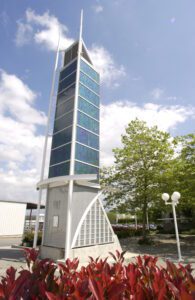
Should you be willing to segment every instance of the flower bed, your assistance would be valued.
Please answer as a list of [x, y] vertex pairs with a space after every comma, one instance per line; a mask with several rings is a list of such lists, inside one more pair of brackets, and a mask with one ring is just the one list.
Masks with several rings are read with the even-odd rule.
[[178, 267], [169, 261], [166, 262], [166, 267], [161, 267], [157, 266], [157, 258], [150, 256], [137, 257], [135, 263], [130, 263], [124, 266], [124, 252], [120, 253], [116, 251], [116, 255], [110, 253], [115, 262], [113, 264], [109, 264], [106, 259], [96, 259], [90, 258], [90, 262], [86, 267], [82, 267], [78, 270], [79, 259], [69, 260], [68, 258], [65, 263], [56, 265], [53, 261], [48, 259], [38, 260], [38, 252], [34, 250], [25, 249], [28, 270], [21, 270], [18, 277], [16, 279], [16, 271], [12, 266], [7, 270], [6, 276], [1, 279], [0, 286], [0, 299], [18, 300], [21, 299], [41, 299], [58, 300], [62, 299], [101, 300], [105, 299], [118, 300], [130, 299], [135, 300], [149, 300], [156, 299], [161, 300], [165, 299], [170, 300], [172, 299], [191, 300], [195, 299], [195, 279], [192, 275], [192, 270], [190, 265], [184, 266], [180, 263]]

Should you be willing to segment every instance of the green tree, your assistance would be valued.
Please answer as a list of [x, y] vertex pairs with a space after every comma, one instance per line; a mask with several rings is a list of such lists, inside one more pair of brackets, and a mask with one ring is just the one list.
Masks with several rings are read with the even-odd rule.
[[113, 150], [115, 158], [115, 163], [113, 167], [103, 169], [101, 182], [102, 186], [105, 190], [105, 194], [107, 206], [116, 207], [120, 211], [127, 212], [135, 210], [135, 208], [140, 208], [142, 212], [143, 226], [143, 237], [146, 238], [146, 222], [148, 206], [154, 206], [160, 208], [163, 204], [161, 200], [161, 193], [162, 189], [166, 183], [165, 177], [172, 172], [169, 169], [170, 163], [173, 159], [174, 150], [174, 146], [168, 133], [160, 131], [156, 126], [149, 128], [144, 122], [137, 119], [131, 122], [126, 129], [126, 134], [122, 136], [122, 148], [117, 148]]
[[182, 198], [180, 209], [185, 216], [193, 218], [195, 215], [195, 134], [189, 134], [184, 136], [178, 137], [178, 140], [180, 144], [180, 152], [177, 158], [177, 166], [178, 166], [177, 170], [175, 170], [176, 177], [178, 185], [178, 190], [180, 191]]

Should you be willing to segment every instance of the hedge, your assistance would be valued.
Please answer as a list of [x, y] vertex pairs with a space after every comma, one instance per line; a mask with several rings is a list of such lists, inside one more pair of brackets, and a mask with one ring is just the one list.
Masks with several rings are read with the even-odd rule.
[[142, 257], [138, 256], [135, 262], [132, 262], [127, 265], [124, 264], [124, 252], [120, 253], [117, 250], [115, 255], [110, 253], [114, 260], [114, 264], [109, 264], [106, 259], [94, 259], [90, 256], [88, 266], [78, 269], [79, 261], [76, 257], [74, 260], [67, 259], [63, 265], [62, 263], [56, 264], [51, 259], [38, 260], [38, 252], [33, 249], [26, 249], [25, 252], [28, 269], [23, 269], [19, 271], [19, 275], [16, 276], [16, 270], [12, 267], [6, 270], [6, 275], [0, 280], [0, 299], [18, 300], [20, 299], [37, 300], [41, 299], [58, 300], [71, 300], [75, 299], [86, 300], [102, 300], [106, 299], [117, 300], [123, 300], [127, 299], [136, 300], [151, 300], [156, 299], [161, 300], [165, 299], [170, 300], [174, 299], [189, 300], [195, 299], [195, 279], [192, 274], [192, 269], [190, 265], [184, 266], [180, 264], [177, 266], [168, 260], [165, 267], [161, 267], [157, 264], [158, 258], [146, 255]]

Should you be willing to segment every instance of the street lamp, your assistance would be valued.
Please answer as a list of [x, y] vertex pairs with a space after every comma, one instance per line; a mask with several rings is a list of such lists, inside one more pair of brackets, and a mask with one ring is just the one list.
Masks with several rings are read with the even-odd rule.
[[178, 229], [177, 222], [176, 212], [175, 208], [179, 202], [179, 200], [181, 196], [179, 192], [174, 192], [171, 197], [172, 202], [168, 202], [169, 198], [170, 198], [169, 194], [165, 193], [162, 194], [162, 198], [165, 202], [165, 205], [172, 205], [173, 215], [174, 219], [175, 231], [177, 244], [178, 254], [179, 261], [182, 261], [180, 245]]

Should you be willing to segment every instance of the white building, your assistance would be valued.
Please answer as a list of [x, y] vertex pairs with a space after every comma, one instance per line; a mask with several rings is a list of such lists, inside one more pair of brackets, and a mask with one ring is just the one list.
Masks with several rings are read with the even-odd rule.
[[0, 200], [0, 238], [3, 237], [7, 237], [12, 236], [21, 237], [23, 234], [24, 230], [24, 226], [26, 213], [26, 209], [36, 209], [36, 202], [29, 202], [14, 200]]

